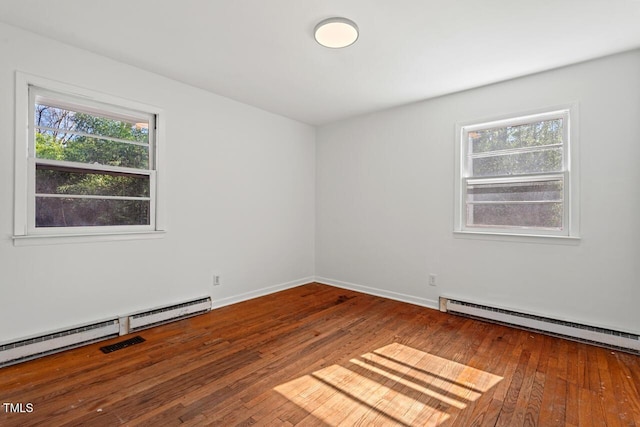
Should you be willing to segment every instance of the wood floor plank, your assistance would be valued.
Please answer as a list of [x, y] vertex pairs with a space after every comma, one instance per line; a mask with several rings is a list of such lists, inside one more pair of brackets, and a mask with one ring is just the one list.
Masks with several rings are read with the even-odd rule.
[[565, 416], [565, 420], [567, 425], [579, 425], [579, 420], [580, 392], [581, 388], [577, 386], [575, 382], [571, 381], [567, 383], [567, 389], [566, 398], [564, 403], [566, 408]]
[[446, 426], [640, 426], [640, 357], [439, 312], [435, 310], [324, 285], [313, 283], [218, 309], [204, 315], [139, 332], [147, 341], [106, 355], [98, 347], [124, 339], [120, 338], [0, 369], [0, 398], [5, 402], [34, 404], [32, 413], [10, 413], [0, 410], [0, 426], [82, 425], [101, 426], [125, 425], [148, 426], [207, 425], [232, 426], [423, 425]]
[[[623, 369], [627, 364], [624, 355], [616, 351], [612, 358], [608, 358], [608, 371], [613, 383], [613, 397], [617, 403], [618, 413], [622, 425], [627, 426], [640, 426], [640, 418], [636, 416], [637, 406], [640, 402], [633, 398], [629, 399], [629, 395], [633, 396], [637, 394], [638, 389], [634, 392], [629, 383], [631, 376]], [[628, 361], [633, 363], [633, 360]], [[639, 369], [637, 367], [634, 371]]]
[[503, 402], [495, 399], [492, 399], [486, 407], [487, 408], [483, 411], [483, 415], [478, 424], [471, 424], [480, 427], [489, 427], [495, 426], [500, 413], [500, 411], [503, 405]]
[[596, 357], [601, 385], [599, 393], [603, 408], [606, 412], [607, 425], [611, 427], [622, 427], [623, 425], [619, 416], [620, 410], [613, 391], [614, 386], [609, 369], [609, 358], [614, 356], [616, 352], [604, 349], [598, 349]]
[[521, 353], [513, 374], [510, 378], [510, 383], [500, 414], [496, 423], [496, 427], [509, 427], [514, 425], [512, 421], [513, 415], [517, 408], [516, 406], [525, 378], [526, 367], [531, 357], [531, 353], [525, 350]]
[[[533, 391], [537, 373], [536, 369], [540, 365], [539, 360], [543, 358], [541, 348], [534, 344], [531, 350], [531, 355], [526, 366], [523, 379], [511, 423], [512, 426], [523, 426], [527, 425], [526, 416], [529, 402], [533, 402], [531, 396]], [[544, 341], [542, 336], [536, 334], [531, 336], [531, 340], [538, 342]], [[529, 414], [531, 418], [535, 417], [537, 421], [538, 407], [535, 414]], [[538, 379], [544, 383], [544, 373]]]
[[[508, 347], [502, 340], [500, 330], [490, 325], [486, 325], [495, 331], [484, 334], [484, 339], [480, 346], [467, 364], [476, 368], [482, 368], [489, 372], [496, 375], [500, 383], [503, 379], [500, 361]], [[456, 423], [472, 426], [480, 425], [486, 419], [488, 404], [495, 400], [494, 397], [496, 386], [492, 386], [478, 398], [470, 403], [466, 409], [456, 416]], [[485, 359], [488, 353], [492, 353], [493, 357], [489, 359]], [[483, 384], [474, 383], [473, 385], [482, 387]]]
[[544, 384], [541, 391], [540, 407], [538, 417], [538, 425], [551, 427], [564, 425], [564, 415], [560, 416], [560, 408], [556, 407], [556, 399], [559, 394], [562, 394], [560, 406], [564, 406], [564, 394], [562, 380], [560, 377], [558, 368], [559, 360], [554, 355], [549, 358], [547, 369], [547, 374], [544, 379]]

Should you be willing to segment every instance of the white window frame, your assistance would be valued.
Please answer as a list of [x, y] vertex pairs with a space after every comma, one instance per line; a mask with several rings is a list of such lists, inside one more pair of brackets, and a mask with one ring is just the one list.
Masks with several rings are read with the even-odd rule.
[[[47, 244], [112, 240], [125, 240], [161, 237], [165, 230], [161, 177], [161, 165], [164, 136], [164, 130], [161, 110], [156, 107], [79, 87], [16, 71], [15, 117], [16, 121], [15, 136], [15, 164], [14, 245]], [[150, 179], [150, 225], [114, 226], [62, 227], [35, 227], [35, 177], [36, 163], [58, 166], [78, 166], [74, 163], [54, 160], [36, 159], [33, 119], [36, 94], [53, 98], [57, 101], [80, 105], [91, 111], [110, 111], [116, 114], [124, 114], [149, 119], [149, 130], [150, 164], [148, 169], [132, 169], [137, 175], [148, 175]], [[91, 165], [90, 169], [108, 172], [124, 169], [101, 165]]]
[[[456, 124], [456, 169], [454, 233], [463, 236], [497, 236], [518, 237], [526, 239], [548, 238], [579, 239], [579, 204], [577, 140], [577, 121], [578, 111], [577, 102], [572, 104], [536, 110], [514, 115], [498, 117], [487, 120], [479, 120]], [[559, 172], [521, 174], [521, 175], [493, 177], [471, 177], [468, 153], [469, 145], [468, 133], [475, 131], [499, 127], [514, 126], [550, 119], [563, 118], [563, 170]], [[561, 179], [563, 183], [563, 228], [559, 230], [530, 227], [481, 227], [467, 226], [466, 214], [467, 184], [489, 184], [545, 181], [551, 179]]]

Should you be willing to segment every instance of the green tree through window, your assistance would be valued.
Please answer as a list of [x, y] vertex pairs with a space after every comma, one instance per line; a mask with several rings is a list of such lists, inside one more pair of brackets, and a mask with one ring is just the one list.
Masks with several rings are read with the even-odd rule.
[[74, 109], [51, 102], [41, 102], [35, 104], [34, 129], [36, 166], [35, 175], [36, 197], [36, 227], [103, 226], [150, 225], [151, 176], [148, 172], [153, 165], [149, 133], [149, 119], [128, 119], [84, 112], [79, 108]]

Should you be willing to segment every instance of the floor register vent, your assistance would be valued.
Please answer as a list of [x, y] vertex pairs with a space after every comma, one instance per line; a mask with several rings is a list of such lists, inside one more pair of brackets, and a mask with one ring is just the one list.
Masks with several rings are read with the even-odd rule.
[[439, 298], [440, 311], [485, 320], [535, 331], [546, 334], [632, 353], [640, 354], [640, 335], [565, 321], [494, 307], [442, 297]]
[[101, 351], [106, 354], [119, 350], [129, 347], [133, 345], [141, 343], [147, 341], [140, 336], [135, 336], [135, 337], [106, 346], [100, 347]]
[[15, 341], [0, 344], [0, 367], [8, 366], [66, 350], [124, 335], [163, 324], [202, 314], [211, 310], [212, 304], [210, 296], [195, 300], [166, 306], [88, 324], [81, 325], [66, 329], [49, 332], [43, 335], [25, 338]]

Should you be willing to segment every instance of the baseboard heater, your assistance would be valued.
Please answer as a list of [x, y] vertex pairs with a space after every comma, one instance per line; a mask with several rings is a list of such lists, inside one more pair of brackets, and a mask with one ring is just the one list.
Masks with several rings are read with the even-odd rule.
[[639, 335], [565, 321], [494, 307], [444, 297], [440, 297], [439, 301], [440, 311], [451, 313], [535, 331], [572, 340], [624, 351], [640, 355], [640, 339]]
[[120, 318], [121, 335], [138, 331], [189, 317], [195, 316], [210, 311], [212, 306], [211, 298], [207, 297], [200, 299], [153, 309], [146, 311], [133, 314]]
[[100, 322], [78, 326], [70, 329], [55, 331], [47, 334], [25, 339], [18, 341], [0, 345], [0, 367], [11, 365], [62, 351], [119, 336], [119, 325], [117, 319], [111, 319]]
[[145, 329], [205, 313], [211, 310], [212, 305], [211, 298], [205, 297], [194, 300], [152, 309], [89, 324], [85, 324], [62, 330], [53, 331], [48, 333], [7, 343], [0, 344], [0, 368], [70, 349], [139, 331]]

